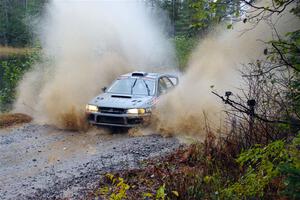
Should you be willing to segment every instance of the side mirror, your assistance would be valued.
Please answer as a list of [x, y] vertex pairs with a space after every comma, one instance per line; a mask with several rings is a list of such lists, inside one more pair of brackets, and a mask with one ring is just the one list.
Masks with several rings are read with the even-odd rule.
[[104, 93], [107, 89], [107, 87], [103, 87], [102, 90]]

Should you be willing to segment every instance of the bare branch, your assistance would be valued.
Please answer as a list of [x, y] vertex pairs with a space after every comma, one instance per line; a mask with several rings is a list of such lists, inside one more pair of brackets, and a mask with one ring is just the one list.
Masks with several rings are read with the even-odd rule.
[[267, 7], [261, 6], [257, 6], [252, 3], [251, 2], [246, 0], [242, 0], [242, 2], [243, 2], [247, 5], [248, 5], [253, 8], [259, 10], [268, 11], [268, 12], [280, 14], [281, 13], [285, 10], [288, 5], [296, 1], [297, 0], [290, 0], [286, 2], [282, 5], [276, 7], [274, 4], [273, 0], [272, 0], [273, 8], [273, 9]]
[[228, 98], [225, 98], [217, 93], [213, 91], [212, 92], [212, 93], [220, 98], [224, 103], [229, 105], [233, 108], [242, 113], [246, 113], [248, 115], [252, 114], [253, 116], [254, 117], [261, 121], [268, 123], [288, 124], [290, 124], [289, 125], [300, 126], [300, 123], [293, 123], [289, 121], [277, 120], [271, 120], [263, 117], [255, 113], [252, 113], [251, 109], [250, 109], [243, 105]]
[[275, 44], [275, 43], [272, 42], [272, 45], [279, 55], [281, 59], [285, 64], [293, 69], [298, 72], [300, 72], [300, 70], [295, 67], [290, 63], [289, 63], [283, 54], [280, 50]]

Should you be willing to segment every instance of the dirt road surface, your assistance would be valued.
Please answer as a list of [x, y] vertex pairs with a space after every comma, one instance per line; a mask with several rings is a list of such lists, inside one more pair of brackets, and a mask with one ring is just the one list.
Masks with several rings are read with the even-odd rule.
[[131, 168], [136, 168], [142, 166], [142, 160], [164, 155], [179, 147], [179, 141], [174, 138], [165, 138], [155, 135], [133, 137], [126, 134], [113, 134], [105, 132], [100, 129], [96, 129], [87, 133], [80, 133], [60, 130], [54, 127], [46, 125], [39, 125], [31, 123], [22, 126], [6, 129], [0, 129], [0, 199], [55, 199], [60, 198], [81, 199], [89, 190], [87, 189], [94, 187], [101, 175], [105, 174], [106, 172]]

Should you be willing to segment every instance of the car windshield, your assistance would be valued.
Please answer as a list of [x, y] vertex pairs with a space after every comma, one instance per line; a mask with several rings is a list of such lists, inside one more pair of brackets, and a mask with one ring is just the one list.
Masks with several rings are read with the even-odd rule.
[[120, 79], [117, 79], [106, 92], [111, 93], [124, 94], [133, 95], [138, 95], [153, 96], [155, 91], [155, 81], [151, 79], [137, 78], [124, 78]]

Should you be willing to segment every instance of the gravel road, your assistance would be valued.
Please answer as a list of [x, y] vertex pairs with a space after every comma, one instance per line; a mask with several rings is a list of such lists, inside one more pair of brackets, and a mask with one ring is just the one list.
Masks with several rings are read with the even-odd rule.
[[79, 199], [83, 198], [88, 189], [94, 187], [100, 176], [107, 172], [112, 171], [140, 167], [140, 161], [146, 159], [164, 155], [179, 147], [179, 141], [174, 138], [164, 138], [157, 135], [153, 135], [133, 137], [125, 133], [121, 134], [113, 134], [105, 132], [100, 129], [96, 129], [87, 133], [80, 133], [60, 130], [54, 127], [46, 125], [39, 125], [31, 123], [21, 126], [8, 129], [0, 129], [0, 199], [58, 199], [62, 198]]

